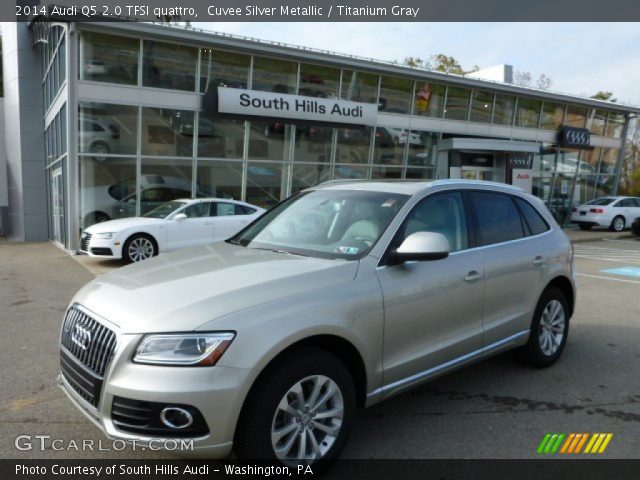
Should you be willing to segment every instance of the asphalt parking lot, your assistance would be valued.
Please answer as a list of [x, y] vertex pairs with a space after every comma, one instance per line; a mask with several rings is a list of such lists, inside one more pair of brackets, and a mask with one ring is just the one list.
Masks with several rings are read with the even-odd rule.
[[[610, 432], [614, 435], [605, 453], [598, 456], [609, 458], [637, 458], [640, 450], [640, 319], [640, 241], [632, 239], [583, 242], [576, 245], [578, 301], [565, 354], [555, 366], [546, 370], [536, 370], [518, 364], [510, 352], [459, 371], [361, 412], [344, 454], [345, 458], [535, 458], [537, 447], [546, 432]], [[88, 269], [51, 244], [15, 244], [0, 239], [0, 314], [4, 331], [0, 338], [0, 357], [3, 370], [3, 387], [0, 391], [0, 458], [154, 458], [170, 456], [165, 453], [142, 451], [20, 451], [13, 446], [17, 435], [46, 435], [68, 441], [103, 440], [103, 448], [110, 445], [99, 431], [74, 408], [55, 384], [58, 367], [58, 335], [63, 312], [75, 291], [95, 276]]]

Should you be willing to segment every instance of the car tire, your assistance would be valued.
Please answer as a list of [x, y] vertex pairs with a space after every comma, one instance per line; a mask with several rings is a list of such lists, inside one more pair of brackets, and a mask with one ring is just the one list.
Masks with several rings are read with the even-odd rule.
[[582, 230], [587, 231], [592, 229], [593, 225], [587, 224], [579, 224], [579, 228]]
[[158, 247], [155, 241], [151, 236], [144, 234], [134, 234], [128, 238], [124, 244], [122, 252], [122, 261], [126, 264], [134, 263], [151, 258], [154, 256], [158, 255]]
[[109, 154], [111, 150], [110, 146], [106, 142], [98, 141], [91, 144], [89, 149], [92, 155], [96, 160], [101, 162], [107, 159], [105, 155]]
[[[265, 459], [282, 463], [286, 465], [313, 464], [314, 472], [321, 469], [337, 457], [345, 445], [352, 427], [356, 410], [356, 394], [353, 380], [347, 367], [335, 356], [321, 349], [311, 348], [293, 352], [279, 359], [262, 374], [253, 387], [245, 403], [237, 426], [233, 452], [241, 459]], [[320, 402], [326, 395], [327, 401], [316, 404], [302, 405], [295, 392], [300, 392], [305, 403], [312, 398], [317, 385], [319, 389], [315, 397]], [[336, 416], [319, 419], [316, 415], [336, 411]], [[304, 461], [297, 458], [302, 450], [306, 455]], [[319, 458], [312, 458], [315, 447]], [[342, 404], [342, 418], [337, 417]], [[278, 445], [282, 450], [276, 455]], [[279, 407], [287, 405], [287, 411]], [[292, 458], [286, 457], [289, 452]], [[333, 388], [333, 394], [328, 393]]]
[[520, 360], [525, 364], [539, 368], [549, 367], [556, 362], [562, 353], [566, 344], [569, 330], [569, 308], [567, 299], [561, 290], [550, 285], [542, 294], [536, 307], [530, 330], [530, 336], [527, 344], [520, 348], [518, 352]]
[[610, 228], [612, 231], [619, 232], [623, 231], [625, 227], [625, 222], [626, 224], [624, 217], [620, 215], [617, 216], [613, 218]]

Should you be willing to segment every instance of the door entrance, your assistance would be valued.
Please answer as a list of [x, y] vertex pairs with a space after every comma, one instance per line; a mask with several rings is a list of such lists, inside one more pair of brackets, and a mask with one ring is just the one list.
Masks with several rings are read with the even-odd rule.
[[51, 217], [52, 233], [52, 239], [56, 242], [64, 246], [65, 242], [64, 211], [64, 184], [62, 172], [62, 168], [58, 168], [51, 173], [51, 209], [50, 213]]
[[461, 178], [465, 179], [474, 180], [479, 180], [494, 181], [494, 169], [486, 167], [466, 166], [462, 166], [461, 173]]

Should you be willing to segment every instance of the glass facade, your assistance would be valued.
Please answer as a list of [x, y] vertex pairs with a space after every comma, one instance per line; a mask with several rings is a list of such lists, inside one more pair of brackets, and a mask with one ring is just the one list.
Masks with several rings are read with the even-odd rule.
[[446, 86], [427, 82], [422, 82], [418, 81], [416, 84], [416, 89], [414, 103], [414, 114], [437, 118], [442, 118], [444, 110], [444, 103], [446, 91]]
[[447, 88], [447, 93], [444, 114], [444, 119], [459, 120], [465, 121], [467, 118], [469, 108], [470, 90], [462, 87], [453, 87], [451, 86]]
[[541, 114], [542, 101], [523, 97], [518, 97], [515, 119], [515, 126], [529, 128], [538, 128]]
[[168, 43], [153, 41], [143, 41], [143, 85], [149, 87], [191, 91], [195, 91], [196, 68], [199, 49], [174, 43]]
[[131, 37], [119, 37], [88, 31], [81, 33], [82, 37], [79, 52], [79, 75], [81, 80], [98, 81], [130, 85], [138, 85], [138, 74], [140, 43], [140, 39]]
[[492, 110], [493, 108], [494, 94], [481, 91], [472, 91], [471, 111], [469, 120], [473, 122], [487, 123], [491, 123]]
[[[619, 148], [609, 148], [611, 140], [621, 138], [626, 119], [625, 115], [602, 108], [595, 109], [527, 96], [492, 91], [490, 84], [483, 89], [434, 82], [373, 71], [262, 56], [255, 53], [112, 35], [82, 30], [78, 38], [78, 80], [94, 86], [99, 83], [137, 87], [148, 96], [155, 88], [159, 104], [121, 102], [118, 97], [105, 101], [81, 97], [73, 109], [78, 115], [77, 138], [78, 184], [80, 190], [79, 225], [81, 229], [94, 222], [144, 213], [160, 202], [175, 198], [213, 196], [243, 200], [268, 208], [293, 193], [331, 179], [431, 179], [449, 177], [448, 155], [437, 150], [442, 138], [456, 135], [448, 132], [422, 130], [411, 119], [423, 122], [440, 119], [478, 124], [539, 129], [544, 136], [564, 125], [588, 127], [593, 135], [609, 137], [609, 142], [585, 151], [557, 149], [553, 144], [541, 144], [541, 153], [534, 156], [533, 193], [542, 198], [561, 222], [574, 204], [614, 190]], [[407, 118], [406, 127], [341, 125], [314, 122], [215, 114], [192, 107], [164, 107], [164, 96], [188, 92], [196, 96], [220, 86], [325, 98], [335, 98], [376, 104], [381, 118]], [[43, 94], [51, 103], [66, 78], [64, 52], [50, 46], [43, 49], [43, 64], [48, 72], [43, 81]], [[70, 111], [64, 104], [45, 131], [48, 164], [66, 156], [66, 128]], [[56, 45], [65, 46], [64, 30], [57, 33]]]

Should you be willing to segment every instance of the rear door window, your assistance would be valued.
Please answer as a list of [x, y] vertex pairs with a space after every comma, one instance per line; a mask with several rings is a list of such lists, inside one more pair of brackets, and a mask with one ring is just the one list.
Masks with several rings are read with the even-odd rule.
[[510, 196], [498, 193], [473, 191], [468, 193], [477, 222], [477, 235], [478, 245], [482, 246], [495, 244], [523, 238], [525, 234], [523, 229], [523, 225], [520, 214]]
[[538, 212], [530, 203], [523, 199], [516, 197], [514, 199], [518, 206], [523, 216], [530, 235], [537, 235], [549, 230], [549, 226]]
[[232, 216], [236, 214], [235, 211], [235, 204], [230, 203], [226, 202], [216, 202], [216, 216]]

